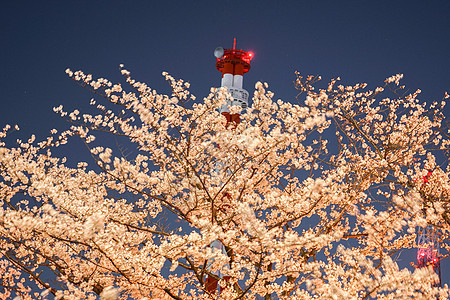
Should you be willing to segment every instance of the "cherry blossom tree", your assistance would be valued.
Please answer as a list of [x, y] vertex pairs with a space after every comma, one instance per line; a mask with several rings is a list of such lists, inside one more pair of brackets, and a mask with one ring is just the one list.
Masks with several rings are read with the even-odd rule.
[[[126, 85], [67, 70], [70, 77], [97, 95], [91, 102], [97, 113], [66, 112], [62, 106], [54, 110], [70, 122], [70, 128], [59, 132], [55, 129], [45, 140], [35, 141], [35, 136], [12, 147], [4, 140], [12, 132], [7, 125], [0, 134], [0, 218], [1, 226], [0, 259], [1, 295], [4, 300], [16, 294], [24, 299], [44, 298], [51, 293], [57, 298], [106, 299], [333, 299], [428, 299], [449, 296], [448, 286], [434, 287], [437, 277], [431, 268], [400, 268], [397, 261], [400, 251], [415, 248], [417, 228], [432, 224], [437, 228], [444, 260], [449, 250], [450, 219], [448, 154], [450, 138], [443, 112], [444, 102], [421, 103], [418, 99], [420, 92], [408, 93], [400, 84], [401, 74], [388, 78], [382, 86], [370, 91], [365, 83], [344, 87], [337, 78], [320, 89], [319, 77], [297, 75], [296, 86], [300, 93], [295, 104], [275, 99], [267, 84], [256, 83], [252, 106], [245, 111], [231, 106], [231, 112], [241, 113], [241, 123], [228, 126], [218, 109], [229, 98], [226, 89], [213, 89], [204, 100], [197, 100], [188, 90], [189, 84], [163, 73], [172, 89], [171, 95], [164, 95], [137, 81], [122, 67]], [[89, 155], [85, 162], [71, 162], [70, 142], [81, 138]], [[219, 281], [222, 291], [213, 294], [205, 289], [205, 276], [214, 276], [217, 269], [229, 279]], [[211, 250], [210, 243], [216, 240], [222, 241], [227, 253]], [[114, 140], [134, 150], [126, 155]], [[426, 186], [422, 179], [432, 169]]]

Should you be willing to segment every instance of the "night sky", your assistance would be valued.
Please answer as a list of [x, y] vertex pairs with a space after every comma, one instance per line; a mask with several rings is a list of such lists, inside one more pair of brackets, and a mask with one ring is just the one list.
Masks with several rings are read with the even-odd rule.
[[[297, 94], [293, 84], [295, 70], [306, 74], [320, 74], [326, 83], [332, 78], [340, 76], [344, 84], [368, 83], [370, 89], [382, 84], [385, 78], [398, 73], [405, 74], [403, 82], [412, 93], [419, 88], [423, 91], [420, 99], [429, 102], [442, 99], [445, 91], [450, 92], [450, 1], [258, 1], [72, 1], [36, 1], [3, 1], [0, 7], [0, 87], [1, 91], [0, 126], [18, 124], [21, 129], [13, 138], [26, 138], [33, 133], [44, 138], [52, 128], [67, 128], [68, 124], [53, 112], [52, 108], [62, 104], [66, 110], [87, 109], [93, 95], [76, 84], [65, 75], [65, 69], [79, 70], [115, 81], [120, 80], [119, 64], [123, 63], [136, 79], [147, 83], [159, 92], [170, 92], [160, 72], [164, 71], [190, 82], [192, 92], [199, 99], [207, 95], [212, 86], [220, 86], [220, 74], [215, 68], [214, 49], [218, 46], [232, 48], [233, 38], [237, 38], [237, 48], [253, 52], [252, 70], [244, 76], [244, 86], [251, 94], [256, 81], [267, 81], [276, 98], [294, 102]], [[442, 262], [443, 283], [450, 283], [450, 264], [447, 259]], [[408, 256], [415, 262], [415, 252], [409, 251], [403, 258], [403, 265], [409, 265]], [[450, 116], [450, 104], [445, 115]]]

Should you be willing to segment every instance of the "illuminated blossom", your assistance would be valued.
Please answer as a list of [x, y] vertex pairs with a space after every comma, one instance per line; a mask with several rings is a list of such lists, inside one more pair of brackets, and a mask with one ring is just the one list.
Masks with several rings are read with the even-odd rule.
[[[218, 110], [230, 96], [225, 89], [213, 89], [201, 102], [189, 93], [189, 83], [163, 73], [171, 88], [171, 95], [161, 94], [135, 79], [120, 65], [126, 84], [115, 83], [77, 71], [65, 70], [71, 78], [102, 97], [90, 100], [94, 112], [66, 111], [61, 105], [53, 110], [70, 123], [68, 130], [52, 130], [50, 136], [40, 140], [33, 135], [10, 146], [7, 141], [13, 130], [7, 125], [0, 133], [0, 281], [5, 288], [0, 293], [2, 300], [17, 297], [24, 299], [45, 298], [49, 293], [57, 298], [74, 299], [264, 299], [433, 299], [438, 295], [443, 299], [449, 296], [448, 286], [432, 287], [437, 277], [430, 268], [414, 269], [401, 268], [396, 261], [401, 250], [415, 247], [416, 228], [433, 224], [437, 228], [443, 254], [448, 255], [450, 226], [448, 153], [450, 142], [443, 109], [445, 103], [433, 102], [427, 105], [419, 100], [420, 90], [408, 95], [399, 84], [403, 75], [389, 77], [383, 86], [367, 90], [367, 84], [343, 85], [338, 77], [323, 88], [313, 87], [319, 76], [298, 77], [295, 84], [300, 92], [297, 104], [276, 99], [265, 83], [256, 83], [252, 106], [245, 111], [236, 106], [229, 107], [231, 113], [241, 113], [241, 122], [230, 127]], [[205, 278], [219, 273], [227, 277], [219, 282], [224, 288], [220, 294], [212, 295], [205, 291]], [[78, 137], [88, 149], [82, 162], [71, 144]], [[223, 243], [223, 251], [210, 248], [212, 241]], [[422, 179], [432, 170], [425, 185]]]

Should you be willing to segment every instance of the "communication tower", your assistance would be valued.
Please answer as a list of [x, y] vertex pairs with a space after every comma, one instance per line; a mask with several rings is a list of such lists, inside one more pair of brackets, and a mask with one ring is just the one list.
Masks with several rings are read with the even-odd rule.
[[[236, 105], [240, 106], [245, 110], [248, 106], [248, 100], [249, 94], [243, 87], [243, 75], [250, 70], [250, 64], [254, 53], [236, 49], [236, 39], [234, 39], [233, 45], [233, 49], [225, 49], [221, 47], [217, 47], [214, 52], [216, 59], [216, 69], [222, 73], [221, 87], [226, 87], [228, 92], [231, 96], [224, 105], [219, 108], [220, 113], [227, 118], [227, 126], [231, 123], [240, 124], [240, 113], [235, 113], [231, 114], [229, 110], [230, 106]], [[207, 275], [205, 279], [205, 286], [208, 293], [215, 294], [218, 288], [219, 279], [227, 280], [230, 279], [219, 271], [211, 271], [210, 267], [214, 261], [212, 260], [207, 263], [207, 270], [215, 276], [211, 276]], [[213, 251], [220, 251], [224, 254], [226, 254], [226, 248], [220, 240], [214, 240], [210, 246]], [[229, 197], [229, 194], [224, 194], [223, 198]]]
[[[438, 275], [439, 279], [433, 286], [437, 287], [441, 287], [441, 277], [440, 258], [439, 243], [437, 239], [436, 228], [432, 225], [428, 225], [424, 228], [420, 228], [418, 234], [418, 239], [417, 243], [418, 247], [417, 256], [417, 267], [420, 268], [431, 266], [436, 274]], [[428, 171], [427, 175], [422, 177], [423, 181], [423, 185], [427, 184], [430, 176], [432, 175], [432, 171]], [[423, 211], [424, 215], [426, 212], [424, 209]]]
[[426, 227], [421, 229], [418, 236], [418, 241], [417, 264], [418, 268], [426, 267], [431, 265], [435, 273], [438, 275], [439, 279], [433, 286], [440, 287], [441, 285], [441, 277], [440, 258], [439, 243], [436, 237], [437, 237], [434, 225], [429, 225]]

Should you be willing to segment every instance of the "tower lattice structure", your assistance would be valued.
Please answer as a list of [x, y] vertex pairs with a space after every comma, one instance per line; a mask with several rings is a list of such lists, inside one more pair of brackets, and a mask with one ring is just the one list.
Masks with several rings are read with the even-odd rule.
[[[420, 268], [431, 266], [436, 274], [438, 275], [439, 280], [432, 285], [441, 287], [441, 279], [440, 256], [440, 250], [439, 242], [437, 236], [436, 227], [432, 225], [428, 225], [425, 227], [419, 229], [418, 236], [417, 244], [418, 248], [417, 255], [417, 267]], [[423, 181], [423, 186], [427, 184], [431, 175], [432, 175], [432, 171], [428, 171], [427, 175], [422, 177]], [[427, 213], [423, 210], [424, 215]]]
[[435, 273], [438, 275], [439, 279], [433, 286], [441, 286], [441, 277], [440, 258], [439, 243], [437, 239], [436, 229], [432, 224], [420, 229], [418, 236], [418, 241], [417, 264], [418, 268], [427, 267], [431, 265]]

